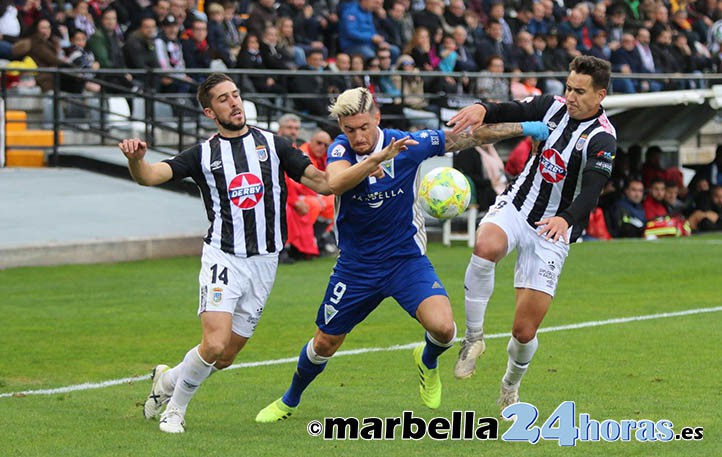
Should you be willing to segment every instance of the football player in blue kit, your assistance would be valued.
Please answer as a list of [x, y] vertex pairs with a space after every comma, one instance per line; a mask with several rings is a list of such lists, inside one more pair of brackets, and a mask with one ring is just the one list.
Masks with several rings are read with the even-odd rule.
[[424, 130], [412, 133], [379, 128], [380, 114], [371, 94], [366, 88], [353, 88], [342, 93], [330, 109], [343, 133], [329, 146], [327, 172], [329, 186], [338, 199], [337, 225], [340, 254], [316, 318], [317, 329], [313, 338], [303, 347], [289, 388], [284, 395], [259, 412], [255, 421], [265, 423], [287, 419], [296, 409], [304, 390], [324, 369], [331, 356], [339, 349], [348, 333], [361, 322], [387, 297], [392, 297], [426, 329], [425, 342], [414, 349], [413, 356], [420, 378], [420, 393], [423, 404], [431, 408], [440, 407], [441, 387], [437, 358], [453, 345], [456, 329], [447, 292], [426, 255], [426, 237], [423, 214], [416, 202], [419, 168], [424, 159], [515, 136], [532, 135], [536, 140], [548, 137], [548, 128], [541, 122], [497, 124], [485, 125], [471, 132], [452, 133], [439, 130]]

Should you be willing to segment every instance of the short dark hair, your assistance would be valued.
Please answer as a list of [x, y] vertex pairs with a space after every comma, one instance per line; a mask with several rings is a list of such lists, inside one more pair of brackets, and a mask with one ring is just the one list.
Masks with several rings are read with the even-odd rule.
[[666, 186], [665, 179], [661, 177], [653, 177], [655, 178], [651, 179], [649, 186], [650, 188], [654, 186], [656, 184], [660, 183]]
[[665, 183], [665, 188], [673, 188], [677, 187], [678, 188], [679, 186], [677, 182], [671, 179], [667, 179], [663, 182]]
[[631, 184], [633, 183], [637, 183], [637, 182], [643, 185], [643, 181], [641, 177], [634, 175], [636, 176], [630, 176], [625, 179], [623, 185], [623, 190], [628, 190]]
[[221, 73], [213, 73], [197, 88], [197, 100], [204, 109], [210, 107], [211, 102], [210, 91], [219, 84], [226, 81], [235, 82], [228, 75]]
[[607, 89], [609, 86], [611, 75], [611, 64], [607, 61], [592, 56], [585, 55], [575, 57], [569, 65], [569, 70], [577, 73], [591, 76], [592, 80], [592, 84], [595, 89]]

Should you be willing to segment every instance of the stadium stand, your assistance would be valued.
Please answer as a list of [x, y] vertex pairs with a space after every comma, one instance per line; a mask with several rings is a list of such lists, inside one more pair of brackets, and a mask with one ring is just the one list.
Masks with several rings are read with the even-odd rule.
[[[649, 54], [675, 73], [624, 73], [623, 77], [633, 81], [658, 80], [664, 91], [609, 96], [604, 104], [617, 128], [622, 150], [660, 145], [667, 165], [694, 166], [711, 162], [722, 133], [719, 110], [722, 105], [722, 2], [668, 2], [661, 0], [640, 3], [606, 2], [594, 5], [577, 1], [505, 1], [500, 9], [498, 1], [437, 2], [434, 10], [425, 10], [424, 2], [374, 2], [369, 30], [379, 33], [376, 49], [389, 53], [385, 41], [404, 50], [420, 25], [436, 24], [429, 49], [413, 78], [403, 78], [404, 69], [395, 62], [382, 66], [390, 71], [371, 70], [342, 73], [327, 70], [335, 67], [335, 56], [345, 51], [338, 38], [338, 19], [354, 1], [305, 2], [313, 11], [310, 20], [293, 17], [292, 30], [286, 29], [277, 49], [265, 50], [270, 55], [287, 51], [288, 44], [307, 49], [324, 49], [323, 71], [269, 69], [262, 61], [258, 69], [236, 68], [228, 70], [242, 88], [249, 123], [275, 131], [279, 115], [292, 112], [302, 118], [302, 138], [319, 126], [337, 134], [333, 120], [305, 112], [303, 100], [315, 99], [330, 103], [337, 92], [337, 79], [365, 85], [377, 93], [385, 119], [397, 126], [407, 125], [403, 82], [400, 97], [385, 95], [384, 83], [390, 77], [400, 81], [421, 79], [425, 111], [438, 117], [441, 126], [458, 108], [478, 100], [477, 81], [487, 75], [485, 62], [478, 58], [491, 44], [484, 31], [490, 20], [502, 23], [502, 38], [505, 73], [497, 75], [514, 86], [524, 70], [524, 82], [536, 77], [538, 90], [557, 93], [563, 82], [556, 66], [568, 52], [557, 47], [567, 33], [581, 32], [575, 52], [605, 52], [618, 48], [624, 32], [651, 37], [651, 44], [637, 42], [630, 53], [644, 53], [646, 67], [650, 65]], [[171, 155], [215, 131], [188, 94], [160, 93], [161, 83], [187, 75], [197, 82], [214, 69], [225, 67], [220, 59], [213, 60], [208, 68], [128, 69], [124, 64], [123, 42], [138, 29], [142, 17], [151, 16], [161, 23], [153, 1], [144, 9], [134, 2], [88, 2], [93, 23], [74, 20], [75, 13], [63, 16], [62, 3], [38, 2], [39, 6], [21, 10], [18, 17], [18, 44], [0, 65], [6, 143], [0, 163], [9, 166], [66, 165], [123, 176], [124, 166], [116, 160], [113, 145], [120, 139], [136, 135], [148, 139], [159, 157]], [[27, 57], [26, 44], [40, 18], [51, 19], [53, 39], [70, 51], [69, 39], [80, 25], [95, 45], [107, 38], [107, 46], [90, 46], [103, 53], [93, 57], [104, 64], [99, 69], [87, 60], [82, 68], [37, 68]], [[189, 11], [172, 4], [171, 12], [180, 24], [180, 40], [187, 45], [175, 50], [181, 57], [184, 48], [205, 53], [210, 42], [193, 40], [192, 21], [205, 20], [212, 1], [205, 0]], [[257, 2], [234, 1], [223, 3], [230, 14], [223, 25], [233, 29], [219, 46], [237, 49], [250, 24], [248, 20]], [[449, 71], [450, 57], [439, 49], [445, 33], [462, 37], [463, 54], [474, 58], [458, 59], [453, 71]], [[324, 81], [325, 95], [296, 93], [294, 79], [314, 76]], [[459, 232], [460, 239], [469, 240], [468, 220], [447, 223], [447, 235]], [[259, 92], [249, 81], [272, 77], [278, 87], [271, 93]], [[293, 11], [287, 0], [279, 0], [272, 7], [275, 16], [290, 17]], [[41, 94], [34, 79], [38, 74], [61, 90]], [[98, 92], [71, 93], [64, 88], [77, 87], [80, 80], [97, 86]], [[534, 48], [517, 49], [518, 38], [528, 32], [534, 37]], [[117, 22], [104, 23], [101, 5], [116, 9]], [[509, 141], [498, 146], [503, 159], [515, 144]], [[465, 29], [466, 35], [455, 32], [454, 27]], [[220, 37], [215, 36], [211, 44], [215, 48]], [[682, 169], [686, 179], [690, 171]]]

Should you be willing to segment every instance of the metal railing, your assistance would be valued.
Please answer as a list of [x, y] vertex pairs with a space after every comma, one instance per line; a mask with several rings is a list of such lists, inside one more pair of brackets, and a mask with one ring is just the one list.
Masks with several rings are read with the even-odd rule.
[[[179, 79], [183, 74], [195, 76], [213, 73], [206, 69], [188, 69], [183, 72], [160, 70], [100, 70], [93, 72], [93, 78], [86, 78], [88, 69], [14, 69], [2, 68], [0, 72], [2, 98], [6, 101], [5, 110], [14, 108], [8, 101], [18, 98], [36, 98], [45, 106], [43, 123], [54, 131], [55, 145], [50, 159], [51, 163], [57, 158], [60, 132], [73, 132], [89, 135], [97, 139], [82, 142], [100, 145], [114, 143], [128, 136], [129, 132], [141, 135], [156, 149], [173, 154], [207, 137], [216, 130], [215, 125], [205, 117], [193, 94], [198, 83], [191, 83], [192, 89], [188, 94], [164, 93], [160, 92], [160, 80], [167, 77]], [[381, 77], [401, 76], [401, 95], [390, 97], [386, 94], [375, 94], [390, 107], [405, 107], [404, 85], [408, 82], [407, 76], [417, 76], [428, 81], [434, 78], [452, 77], [458, 81], [492, 77], [510, 80], [515, 78], [526, 77], [565, 79], [567, 73], [548, 73], [502, 74], [485, 72], [467, 73], [413, 72], [407, 73], [392, 71], [338, 73], [329, 71], [296, 70], [292, 71], [274, 71], [272, 76], [279, 80], [284, 90], [278, 93], [262, 93], [244, 90], [243, 99], [254, 102], [259, 112], [258, 122], [269, 126], [283, 113], [294, 113], [307, 123], [333, 129], [336, 124], [332, 119], [307, 113], [297, 107], [300, 101], [322, 97], [330, 104], [334, 100], [335, 94], [300, 94], [293, 91], [293, 78], [311, 77], [332, 78], [341, 76], [360, 77], [375, 82]], [[21, 80], [38, 73], [52, 73], [54, 87], [62, 88], [68, 79], [76, 81], [80, 78], [98, 85], [100, 90], [94, 93], [71, 93], [57, 89], [50, 94], [23, 94], [20, 90], [8, 88], [9, 76], [18, 74]], [[436, 108], [434, 112], [441, 124], [440, 107], [458, 108], [479, 99], [458, 87], [455, 93], [434, 92], [421, 95]], [[722, 74], [616, 74], [612, 77], [636, 80], [696, 81], [700, 86], [722, 81]], [[233, 69], [224, 72], [238, 81], [242, 91], [247, 85], [240, 84], [244, 77], [270, 76], [268, 71]], [[383, 117], [386, 126], [405, 121], [402, 113], [392, 110]], [[124, 99], [129, 101], [128, 110], [119, 111], [110, 106], [110, 101]], [[134, 82], [120, 85], [111, 78], [129, 75]], [[65, 110], [84, 114], [81, 118], [65, 115]]]

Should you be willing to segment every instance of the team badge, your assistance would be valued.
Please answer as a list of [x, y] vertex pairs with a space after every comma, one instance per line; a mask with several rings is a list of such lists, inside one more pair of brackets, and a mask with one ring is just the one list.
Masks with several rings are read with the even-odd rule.
[[238, 175], [232, 179], [228, 187], [228, 196], [232, 203], [238, 207], [245, 210], [254, 208], [263, 198], [264, 194], [264, 187], [263, 183], [259, 177], [252, 173], [246, 172]]
[[383, 162], [380, 164], [383, 170], [389, 177], [393, 179], [395, 174], [394, 167], [394, 160], [393, 158]]
[[585, 134], [583, 134], [579, 139], [576, 144], [575, 147], [576, 150], [581, 151], [587, 139], [587, 135]]
[[214, 287], [211, 292], [211, 300], [213, 304], [217, 305], [221, 303], [222, 299], [222, 295], [223, 289], [219, 287]]
[[562, 157], [559, 152], [552, 148], [553, 149], [548, 149], [542, 152], [540, 158], [539, 170], [542, 177], [546, 182], [555, 183], [562, 181], [566, 177], [567, 173], [566, 165]]
[[325, 304], [324, 307], [324, 316], [325, 324], [328, 324], [338, 312], [339, 311], [332, 306], [333, 305]]
[[256, 151], [258, 155], [259, 161], [266, 161], [268, 158], [268, 153], [266, 147], [263, 145], [260, 145], [256, 146]]

